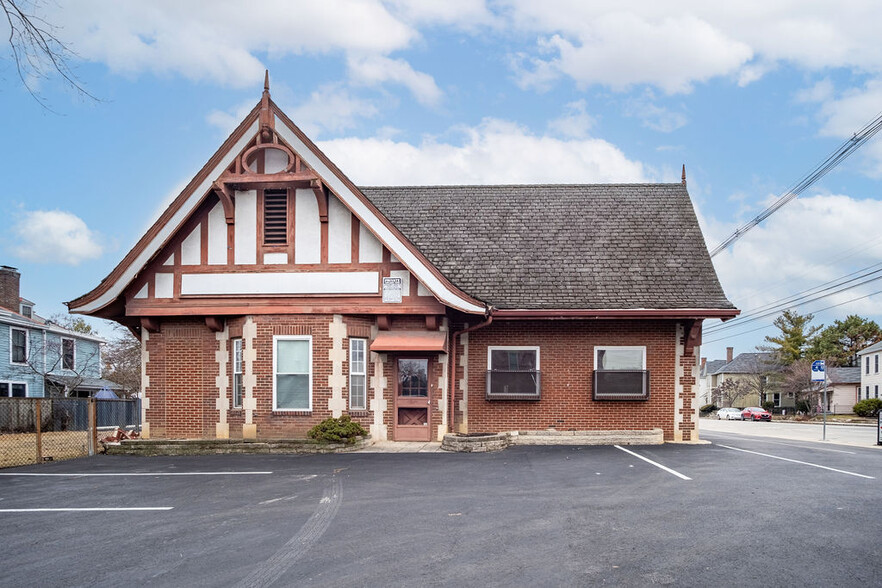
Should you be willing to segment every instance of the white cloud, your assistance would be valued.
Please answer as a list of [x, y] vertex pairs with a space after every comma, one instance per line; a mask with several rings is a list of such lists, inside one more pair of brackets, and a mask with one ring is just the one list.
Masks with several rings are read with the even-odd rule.
[[557, 183], [642, 182], [651, 180], [648, 170], [639, 162], [631, 160], [615, 146], [603, 140], [587, 138], [565, 140], [548, 136], [537, 136], [515, 123], [486, 118], [479, 126], [455, 129], [463, 138], [461, 144], [442, 142], [432, 137], [425, 138], [418, 145], [386, 138], [347, 138], [320, 142], [319, 146], [357, 185], [493, 184], [553, 182]]
[[387, 0], [386, 5], [392, 7], [395, 13], [408, 22], [416, 24], [439, 25], [455, 25], [465, 29], [474, 29], [480, 26], [493, 24], [497, 19], [488, 9], [484, 0]]
[[655, 94], [648, 88], [644, 93], [629, 99], [625, 102], [624, 112], [626, 116], [630, 116], [642, 120], [644, 126], [653, 130], [668, 133], [687, 125], [688, 119], [685, 114], [673, 111], [655, 104]]
[[159, 0], [144, 2], [137, 0], [118, 0], [110, 10], [101, 0], [84, 0], [66, 8], [48, 4], [49, 20], [62, 28], [64, 38], [78, 55], [89, 60], [105, 63], [112, 71], [135, 75], [145, 72], [178, 74], [193, 80], [210, 81], [223, 85], [242, 87], [254, 85], [262, 78], [264, 66], [255, 55], [264, 52], [271, 57], [336, 52], [350, 52], [384, 54], [405, 48], [418, 36], [417, 31], [391, 14], [379, 0], [333, 0], [294, 2], [279, 0], [254, 0], [246, 5], [234, 0], [193, 1]]
[[588, 132], [594, 124], [594, 119], [587, 112], [587, 105], [586, 100], [582, 99], [577, 101], [571, 102], [566, 105], [566, 113], [562, 116], [549, 122], [548, 125], [549, 129], [559, 135], [574, 138], [582, 138], [588, 136]]
[[443, 94], [430, 75], [414, 70], [404, 59], [394, 59], [374, 54], [372, 55], [350, 55], [347, 63], [353, 81], [367, 85], [377, 85], [389, 82], [406, 86], [420, 103], [431, 106], [439, 104]]
[[12, 228], [18, 243], [14, 248], [14, 253], [23, 259], [39, 263], [58, 263], [75, 266], [86, 260], [95, 259], [102, 255], [104, 248], [100, 242], [100, 236], [88, 228], [84, 221], [72, 213], [58, 210], [50, 211], [26, 211]]
[[[621, 90], [635, 84], [650, 84], [668, 93], [688, 92], [694, 84], [716, 77], [730, 76], [741, 85], [752, 83], [783, 62], [810, 72], [840, 67], [862, 72], [879, 72], [882, 67], [882, 44], [878, 43], [878, 24], [882, 11], [876, 0], [851, 0], [846, 4], [784, 0], [732, 3], [698, 0], [633, 0], [626, 3], [614, 0], [542, 0], [503, 0], [500, 12], [508, 14], [513, 25], [523, 32], [537, 34], [536, 56], [521, 56], [520, 63], [533, 61], [534, 66], [518, 71], [524, 83], [546, 82], [551, 73], [570, 77], [581, 85], [600, 84]], [[540, 57], [551, 45], [556, 50], [552, 58]]]
[[[882, 261], [882, 238], [877, 231], [882, 221], [882, 201], [857, 199], [844, 195], [821, 194], [794, 200], [746, 234], [731, 247], [714, 258], [714, 264], [725, 291], [736, 306], [748, 310], [780, 299]], [[800, 309], [803, 312], [843, 302], [862, 295], [882, 289], [882, 281], [861, 288], [844, 292]], [[736, 224], [704, 218], [703, 223], [709, 247], [713, 247], [734, 231]], [[879, 313], [878, 305], [865, 299], [843, 307], [843, 312], [875, 315]]]

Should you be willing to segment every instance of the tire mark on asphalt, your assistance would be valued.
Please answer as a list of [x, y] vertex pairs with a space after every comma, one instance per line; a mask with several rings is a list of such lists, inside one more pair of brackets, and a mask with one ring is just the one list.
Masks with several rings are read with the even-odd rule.
[[252, 588], [269, 586], [273, 584], [317, 542], [326, 531], [335, 517], [342, 501], [342, 485], [339, 479], [334, 477], [330, 486], [324, 493], [318, 507], [314, 513], [293, 537], [281, 548], [262, 563], [237, 585], [238, 588]]

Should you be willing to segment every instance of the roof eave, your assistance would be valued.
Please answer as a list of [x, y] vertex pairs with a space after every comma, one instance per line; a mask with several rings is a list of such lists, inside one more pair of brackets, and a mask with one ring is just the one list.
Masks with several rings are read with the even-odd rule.
[[540, 309], [493, 309], [493, 318], [500, 319], [543, 318], [582, 318], [605, 319], [716, 319], [728, 320], [740, 314], [740, 309], [703, 309], [685, 308], [681, 309]]

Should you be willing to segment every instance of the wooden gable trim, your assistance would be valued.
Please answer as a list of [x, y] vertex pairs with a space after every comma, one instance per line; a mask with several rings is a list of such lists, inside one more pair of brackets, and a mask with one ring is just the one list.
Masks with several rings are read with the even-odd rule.
[[465, 293], [454, 285], [436, 268], [425, 257], [376, 207], [349, 179], [287, 116], [274, 102], [270, 101], [274, 113], [283, 124], [274, 128], [277, 135], [302, 157], [306, 154], [314, 156], [316, 160], [307, 162], [319, 179], [351, 212], [355, 218], [368, 227], [385, 248], [390, 249], [412, 274], [444, 304], [454, 309], [471, 314], [486, 314], [487, 305]]
[[[217, 170], [228, 158], [237, 156], [244, 147], [244, 139], [252, 137], [258, 130], [257, 118], [259, 103], [246, 117], [189, 183], [113, 270], [96, 288], [84, 295], [69, 302], [68, 306], [71, 312], [91, 314], [113, 303], [123, 290], [177, 231], [180, 225], [185, 222], [207, 193], [214, 185], [214, 181], [207, 185], [201, 193], [196, 192], [213, 176], [218, 177], [223, 170]], [[185, 207], [189, 203], [193, 205]]]

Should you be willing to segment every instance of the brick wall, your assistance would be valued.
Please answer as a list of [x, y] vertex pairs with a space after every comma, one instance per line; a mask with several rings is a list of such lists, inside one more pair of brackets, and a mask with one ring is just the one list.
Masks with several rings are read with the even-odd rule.
[[[468, 432], [495, 432], [509, 430], [541, 430], [551, 428], [563, 430], [644, 430], [658, 427], [664, 429], [665, 440], [673, 440], [674, 432], [676, 360], [676, 323], [672, 321], [499, 321], [469, 334], [468, 365], [469, 390], [468, 409]], [[650, 401], [592, 401], [592, 375], [594, 360], [594, 346], [617, 346], [646, 345], [647, 368], [650, 372]], [[542, 397], [540, 401], [486, 400], [484, 395], [487, 365], [487, 346], [539, 346], [542, 377]], [[462, 368], [457, 365], [458, 377], [462, 377]], [[457, 410], [457, 422], [461, 421], [462, 413]], [[457, 390], [457, 401], [463, 396]], [[684, 399], [689, 407], [691, 399]]]

